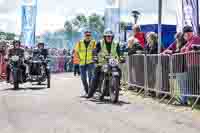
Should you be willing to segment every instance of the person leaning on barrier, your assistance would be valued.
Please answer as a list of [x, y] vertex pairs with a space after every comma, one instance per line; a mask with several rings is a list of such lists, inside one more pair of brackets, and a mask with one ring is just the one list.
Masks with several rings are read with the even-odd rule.
[[149, 34], [148, 32], [146, 36], [147, 44], [145, 48], [145, 53], [148, 54], [158, 54], [158, 37], [156, 33], [154, 32], [149, 32]]
[[184, 34], [181, 32], [179, 32], [175, 34], [175, 40], [165, 51], [164, 50], [162, 54], [167, 54], [180, 53], [182, 48], [184, 47], [187, 42], [184, 38]]
[[133, 33], [133, 37], [137, 39], [138, 41], [138, 42], [143, 49], [145, 46], [145, 35], [141, 30], [140, 26], [135, 24], [132, 26]]
[[139, 42], [137, 38], [133, 37], [131, 37], [128, 41], [128, 56], [130, 56], [134, 54], [137, 54], [138, 51], [143, 51], [144, 49], [143, 48]]
[[185, 26], [183, 29], [184, 39], [186, 40], [186, 44], [185, 45], [181, 50], [181, 52], [188, 52], [192, 50], [194, 49], [192, 49], [194, 45], [200, 45], [200, 37], [194, 34], [193, 32], [193, 28], [190, 26]]

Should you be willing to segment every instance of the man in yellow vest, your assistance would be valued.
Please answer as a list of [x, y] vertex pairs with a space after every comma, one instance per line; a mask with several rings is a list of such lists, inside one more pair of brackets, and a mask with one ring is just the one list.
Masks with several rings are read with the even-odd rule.
[[[106, 64], [107, 61], [106, 60], [104, 57], [107, 55], [118, 57], [120, 61], [120, 57], [121, 55], [119, 43], [114, 42], [114, 34], [111, 29], [106, 29], [104, 32], [104, 37], [101, 41], [97, 43], [95, 51], [96, 55], [98, 55], [98, 63], [96, 69], [95, 67], [94, 77], [92, 79], [91, 85], [87, 98], [89, 98], [93, 97], [94, 93], [95, 93], [97, 88], [98, 88], [100, 81], [100, 75], [102, 72], [102, 70], [101, 69], [104, 64]], [[104, 95], [103, 95], [99, 98], [103, 99]], [[121, 70], [119, 70], [120, 72], [121, 75]]]
[[82, 83], [86, 94], [85, 96], [87, 96], [89, 88], [89, 84], [93, 75], [93, 72], [95, 67], [93, 63], [93, 51], [95, 50], [96, 46], [96, 41], [94, 40], [92, 40], [92, 35], [90, 30], [86, 30], [84, 33], [84, 39], [79, 41], [76, 45], [75, 51], [77, 52], [79, 60], [80, 70]]

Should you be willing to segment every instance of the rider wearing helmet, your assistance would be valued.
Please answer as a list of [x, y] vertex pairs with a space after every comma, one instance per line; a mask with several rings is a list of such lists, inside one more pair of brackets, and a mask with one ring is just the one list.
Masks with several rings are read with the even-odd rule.
[[[97, 44], [95, 52], [94, 52], [95, 54], [98, 58], [97, 64], [94, 74], [90, 88], [92, 90], [96, 90], [98, 87], [98, 83], [100, 83], [100, 81], [101, 67], [106, 63], [106, 59], [104, 58], [106, 55], [110, 55], [118, 58], [120, 57], [120, 50], [119, 43], [116, 43], [114, 40], [114, 34], [112, 30], [108, 29], [107, 28], [104, 32], [103, 39], [99, 42]], [[92, 92], [94, 92], [96, 91], [92, 91], [90, 92], [92, 93], [89, 93], [87, 98], [89, 98], [93, 97], [94, 94]], [[103, 98], [103, 96], [100, 97]]]
[[46, 45], [42, 42], [41, 42], [39, 43], [38, 44], [38, 49], [41, 55], [44, 56], [45, 60], [48, 56], [48, 50], [44, 48], [46, 47], [43, 47]]
[[[9, 48], [8, 55], [7, 59], [8, 57], [8, 59], [11, 58], [11, 57], [16, 55], [20, 57], [20, 58], [24, 58], [24, 50], [25, 49], [21, 48], [21, 42], [18, 40], [14, 40], [12, 44], [13, 46], [10, 50]], [[7, 82], [9, 82], [10, 77], [10, 73], [11, 69], [10, 71], [10, 65], [7, 65]], [[25, 76], [26, 68], [23, 64], [21, 67], [24, 73]]]

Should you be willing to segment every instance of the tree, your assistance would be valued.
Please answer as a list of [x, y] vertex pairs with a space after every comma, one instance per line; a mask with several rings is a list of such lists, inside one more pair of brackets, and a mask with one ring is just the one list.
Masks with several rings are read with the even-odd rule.
[[5, 36], [5, 39], [8, 40], [14, 40], [14, 39], [16, 35], [14, 33], [4, 32], [0, 32], [0, 36], [3, 36], [1, 35]]
[[101, 34], [102, 32], [103, 34], [104, 28], [104, 22], [103, 17], [98, 15], [94, 13], [95, 14], [90, 15], [89, 18], [89, 28], [90, 26], [91, 30], [96, 31], [96, 32]]
[[68, 32], [72, 32], [72, 23], [70, 21], [66, 21], [64, 25], [65, 31]]

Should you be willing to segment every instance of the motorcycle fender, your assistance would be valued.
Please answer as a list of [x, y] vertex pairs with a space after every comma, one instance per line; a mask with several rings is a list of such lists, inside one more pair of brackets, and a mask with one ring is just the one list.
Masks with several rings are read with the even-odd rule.
[[114, 76], [120, 76], [119, 72], [115, 71], [112, 72], [112, 76], [116, 77]]

